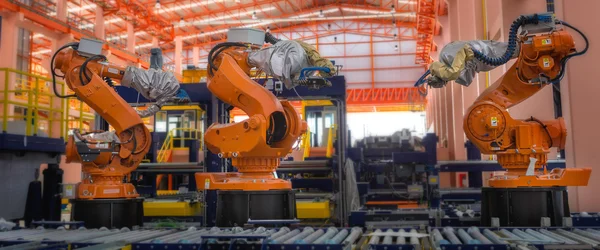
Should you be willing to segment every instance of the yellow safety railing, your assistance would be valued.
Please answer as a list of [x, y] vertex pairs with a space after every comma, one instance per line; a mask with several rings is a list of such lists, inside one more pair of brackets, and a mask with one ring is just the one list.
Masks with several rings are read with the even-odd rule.
[[[0, 73], [4, 76], [3, 81], [2, 99], [0, 103], [2, 106], [2, 130], [7, 133], [9, 121], [25, 120], [25, 135], [29, 136], [36, 135], [41, 131], [45, 131], [50, 137], [55, 126], [60, 126], [60, 137], [66, 137], [63, 133], [65, 125], [64, 120], [66, 114], [65, 109], [66, 105], [64, 100], [58, 98], [45, 87], [47, 83], [53, 81], [49, 78], [40, 76], [8, 68], [0, 68]], [[26, 109], [25, 114], [15, 114], [15, 107], [21, 107]], [[62, 94], [64, 94], [64, 83], [56, 83], [61, 85]], [[47, 129], [39, 129], [41, 124], [47, 125]], [[10, 111], [9, 107], [13, 108]]]
[[310, 129], [311, 128], [307, 127], [307, 130], [303, 136], [301, 143], [301, 148], [303, 148], [303, 159], [305, 159], [309, 157], [310, 156], [311, 140], [311, 134]]
[[[191, 128], [174, 128], [169, 131], [158, 153], [157, 158], [157, 162], [162, 163], [168, 161], [172, 153], [173, 148], [174, 149], [187, 148], [183, 146], [185, 141], [186, 140], [202, 140], [202, 133], [200, 130]], [[178, 147], [176, 147], [174, 142], [178, 140], [180, 142]], [[202, 150], [202, 143], [199, 149]], [[182, 133], [176, 133], [180, 131]]]
[[205, 69], [186, 69], [182, 71], [183, 80], [182, 81], [183, 84], [194, 83], [205, 82], [206, 80], [207, 74], [207, 70]]
[[173, 144], [173, 140], [172, 136], [171, 131], [169, 131], [159, 151], [158, 150], [157, 161], [158, 163], [162, 163], [167, 162], [172, 152]]
[[[83, 124], [86, 122], [93, 122], [94, 118], [93, 114], [89, 113], [90, 109], [84, 104], [79, 102], [77, 107], [69, 107], [67, 100], [56, 97], [53, 91], [51, 78], [33, 74], [8, 68], [0, 68], [0, 87], [2, 85], [0, 105], [2, 109], [2, 130], [9, 133], [13, 131], [8, 131], [10, 122], [25, 121], [25, 135], [28, 136], [38, 135], [39, 132], [45, 132], [50, 137], [58, 138], [62, 137], [66, 140], [69, 127], [73, 127], [74, 123], [77, 122], [80, 129], [84, 128]], [[62, 95], [69, 94], [63, 81], [56, 81], [58, 92]], [[78, 119], [69, 119], [76, 116]]]
[[326, 156], [327, 158], [331, 158], [333, 153], [333, 143], [336, 138], [336, 133], [337, 129], [335, 124], [334, 124], [329, 128], [328, 133], [328, 139], [326, 151]]

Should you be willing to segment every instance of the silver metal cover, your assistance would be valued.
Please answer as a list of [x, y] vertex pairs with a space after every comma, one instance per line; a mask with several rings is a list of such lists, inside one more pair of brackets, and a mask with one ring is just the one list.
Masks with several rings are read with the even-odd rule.
[[258, 29], [248, 28], [232, 28], [228, 30], [228, 35], [227, 42], [233, 42], [248, 43], [261, 46], [264, 44], [265, 35], [264, 31]]
[[102, 50], [103, 42], [98, 40], [94, 40], [86, 38], [82, 38], [79, 43], [78, 49], [77, 49], [80, 55], [88, 57], [101, 54]]

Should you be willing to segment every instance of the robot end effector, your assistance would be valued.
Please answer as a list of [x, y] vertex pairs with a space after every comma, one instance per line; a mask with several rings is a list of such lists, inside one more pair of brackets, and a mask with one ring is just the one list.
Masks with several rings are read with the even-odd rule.
[[[530, 174], [535, 169], [540, 169], [546, 166], [549, 149], [553, 147], [563, 148], [566, 136], [563, 118], [547, 121], [541, 121], [533, 117], [527, 120], [513, 119], [507, 110], [532, 96], [545, 86], [559, 83], [564, 75], [567, 62], [570, 58], [584, 54], [588, 47], [588, 41], [584, 34], [564, 21], [555, 20], [552, 13], [537, 14], [521, 16], [511, 25], [508, 42], [482, 41], [461, 41], [448, 44], [440, 53], [440, 61], [432, 63], [429, 69], [414, 86], [422, 86], [426, 83], [435, 88], [444, 87], [448, 81], [454, 81], [462, 85], [469, 86], [476, 73], [492, 70], [516, 57], [516, 62], [493, 84], [484, 91], [467, 111], [464, 120], [464, 131], [468, 139], [472, 142], [485, 154], [497, 154], [499, 164], [507, 170], [506, 177], [490, 180], [490, 185], [496, 187], [529, 186], [576, 186], [587, 185], [591, 169], [566, 169], [555, 171], [547, 175], [534, 176]], [[585, 49], [577, 53], [572, 36], [559, 24], [571, 28], [582, 36], [586, 44]]]
[[[541, 13], [521, 16], [511, 24], [508, 42], [502, 42], [489, 40], [456, 41], [444, 46], [439, 55], [439, 61], [430, 64], [429, 69], [414, 85], [421, 86], [426, 83], [433, 88], [440, 88], [446, 85], [450, 80], [468, 87], [477, 73], [489, 71], [508, 62], [509, 60], [525, 56], [529, 58], [538, 59], [532, 64], [537, 64], [535, 72], [520, 72], [519, 80], [531, 84], [545, 84], [549, 83], [556, 84], [563, 78], [567, 60], [571, 58], [586, 53], [588, 41], [584, 34], [576, 28], [561, 20], [557, 20], [552, 13]], [[559, 25], [566, 26], [576, 31], [585, 40], [586, 46], [581, 52], [576, 52], [573, 46], [573, 42], [568, 35], [561, 35], [568, 33]], [[525, 43], [525, 47], [533, 46], [540, 48], [539, 52], [547, 56], [527, 55], [527, 48], [524, 53], [520, 45]], [[557, 38], [554, 43], [547, 43], [553, 38]], [[554, 61], [555, 58], [563, 58], [559, 61]]]
[[[74, 64], [68, 60], [75, 59], [81, 62], [81, 66], [92, 68], [97, 71], [96, 73], [112, 87], [112, 79], [120, 80], [120, 85], [133, 88], [145, 98], [154, 102], [151, 106], [144, 110], [136, 110], [142, 118], [151, 116], [158, 112], [162, 106], [168, 103], [173, 103], [180, 104], [189, 102], [190, 99], [186, 92], [179, 87], [179, 82], [171, 72], [161, 70], [160, 68], [152, 67], [147, 70], [132, 66], [124, 67], [109, 64], [106, 57], [101, 54], [102, 50], [102, 43], [96, 41], [83, 38], [80, 42], [68, 44], [59, 50], [54, 56], [56, 59], [56, 68], [62, 70], [73, 70], [61, 67]], [[73, 48], [73, 56], [58, 56], [59, 52], [68, 47]], [[90, 70], [85, 71], [81, 71], [86, 81], [90, 80], [89, 74]], [[65, 97], [60, 95], [55, 90], [55, 94], [60, 97]], [[80, 76], [80, 81], [83, 82], [84, 78]]]
[[248, 64], [255, 67], [283, 82], [286, 88], [290, 89], [299, 86], [305, 86], [311, 89], [318, 89], [322, 87], [331, 87], [331, 82], [325, 78], [336, 75], [337, 70], [331, 61], [322, 57], [314, 47], [302, 41], [290, 40], [282, 40], [275, 38], [271, 33], [265, 33], [264, 41], [273, 45], [268, 47], [248, 53]]

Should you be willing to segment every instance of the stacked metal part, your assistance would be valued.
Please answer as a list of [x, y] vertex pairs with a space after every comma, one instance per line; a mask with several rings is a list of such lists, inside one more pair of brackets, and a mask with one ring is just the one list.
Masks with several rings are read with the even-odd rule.
[[376, 229], [372, 234], [368, 242], [369, 245], [380, 245], [378, 244], [387, 245], [408, 245], [406, 244], [414, 245], [416, 249], [420, 249], [421, 244], [419, 238], [419, 234], [416, 229], [400, 229], [396, 230], [392, 229], [388, 229], [384, 232], [380, 229]]
[[302, 229], [297, 229], [291, 230], [285, 227], [269, 237], [266, 242], [270, 244], [343, 244], [345, 245], [354, 243], [362, 234], [362, 229], [357, 227], [350, 229], [352, 230], [344, 229], [339, 229], [332, 227], [325, 229], [315, 229], [311, 227], [306, 227]]
[[464, 228], [458, 228], [446, 227], [442, 229], [432, 229], [430, 233], [432, 242], [438, 250], [443, 245], [507, 245], [513, 244], [522, 246], [533, 245], [588, 245], [595, 248], [600, 246], [600, 231], [595, 229], [557, 229], [553, 230], [540, 228], [532, 229], [523, 228], [517, 229], [502, 229], [495, 231], [488, 229], [480, 229], [476, 227]]

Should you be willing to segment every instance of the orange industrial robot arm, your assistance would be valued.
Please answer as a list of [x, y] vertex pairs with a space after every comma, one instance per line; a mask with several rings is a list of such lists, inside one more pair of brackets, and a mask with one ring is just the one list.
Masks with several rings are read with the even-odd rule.
[[199, 185], [200, 190], [208, 189], [231, 190], [278, 190], [291, 188], [291, 183], [274, 177], [273, 173], [279, 165], [280, 159], [289, 153], [293, 145], [307, 128], [306, 122], [302, 121], [298, 113], [288, 101], [278, 100], [275, 95], [249, 77], [251, 67], [248, 62], [248, 50], [257, 49], [245, 44], [235, 43], [222, 43], [213, 48], [209, 55], [208, 78], [208, 89], [221, 100], [244, 111], [250, 118], [240, 122], [227, 124], [215, 123], [208, 128], [205, 135], [205, 142], [209, 150], [223, 158], [231, 158], [233, 166], [238, 169], [238, 173], [209, 173], [197, 174], [197, 183], [209, 183], [205, 186]]
[[[76, 97], [87, 104], [112, 126], [116, 131], [115, 138], [110, 141], [101, 141], [95, 140], [77, 130], [72, 131], [74, 135], [69, 136], [66, 148], [66, 161], [81, 163], [84, 176], [77, 192], [80, 199], [113, 198], [134, 198], [139, 196], [132, 184], [123, 182], [125, 176], [137, 168], [150, 148], [151, 138], [148, 130], [135, 110], [119, 96], [116, 92], [103, 78], [122, 79], [126, 69], [123, 67], [100, 61], [107, 58], [101, 55], [87, 56], [76, 50], [78, 44], [70, 44], [74, 49], [57, 52], [55, 63], [52, 68], [53, 74], [56, 68], [64, 73], [64, 77], [67, 87], [73, 91]], [[86, 72], [80, 72], [85, 68]]]
[[[513, 23], [504, 55], [498, 57], [491, 45], [485, 52], [482, 41], [474, 41], [454, 55], [454, 62], [444, 65], [438, 62], [432, 64], [430, 68], [432, 76], [427, 80], [430, 85], [444, 86], [445, 81], [454, 80], [465, 85], [465, 72], [471, 70], [473, 76], [476, 71], [486, 71], [506, 63], [514, 56], [518, 59], [503, 76], [481, 94], [467, 112], [464, 118], [464, 131], [468, 139], [472, 142], [485, 154], [496, 154], [499, 164], [508, 171], [505, 175], [490, 180], [490, 186], [497, 187], [539, 186], [578, 186], [587, 185], [591, 170], [586, 168], [570, 169], [555, 169], [550, 173], [538, 172], [548, 163], [547, 155], [553, 146], [564, 150], [567, 132], [563, 118], [546, 121], [541, 121], [533, 117], [523, 120], [512, 118], [507, 110], [530, 97], [546, 86], [557, 84], [562, 79], [568, 59], [583, 54], [587, 49], [587, 38], [577, 29], [564, 22], [555, 20], [553, 14], [544, 13], [520, 17]], [[572, 36], [562, 27], [556, 27], [558, 23], [576, 30], [586, 40], [586, 48], [580, 52], [576, 52]], [[462, 61], [471, 61], [471, 65], [482, 64], [476, 70]], [[517, 36], [518, 29], [521, 35]]]

